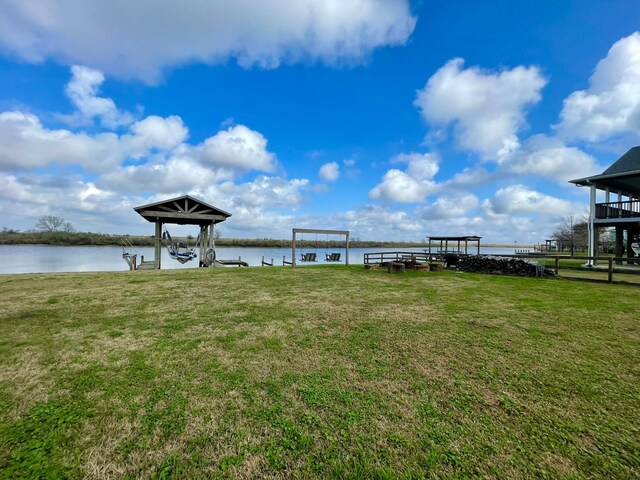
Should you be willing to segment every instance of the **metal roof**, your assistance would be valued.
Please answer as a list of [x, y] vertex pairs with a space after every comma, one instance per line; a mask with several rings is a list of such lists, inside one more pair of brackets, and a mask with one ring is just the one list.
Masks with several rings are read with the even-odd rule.
[[429, 241], [430, 240], [434, 240], [438, 241], [442, 240], [455, 241], [478, 241], [483, 237], [475, 236], [430, 236], [432, 237], [427, 237]]
[[185, 225], [198, 225], [203, 226], [222, 222], [232, 215], [231, 214], [188, 195], [183, 196], [135, 207], [134, 210], [149, 222], [158, 222]]

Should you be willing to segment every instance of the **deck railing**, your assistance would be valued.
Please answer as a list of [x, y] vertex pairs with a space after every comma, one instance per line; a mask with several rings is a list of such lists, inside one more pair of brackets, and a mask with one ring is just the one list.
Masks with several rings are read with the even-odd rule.
[[623, 201], [603, 203], [599, 203], [595, 205], [596, 209], [596, 218], [601, 219], [624, 218], [640, 217], [640, 200], [629, 200], [627, 201]]

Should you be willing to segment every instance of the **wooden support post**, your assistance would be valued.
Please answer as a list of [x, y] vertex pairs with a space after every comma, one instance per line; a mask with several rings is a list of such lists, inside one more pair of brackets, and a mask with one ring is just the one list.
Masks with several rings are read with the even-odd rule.
[[632, 244], [634, 239], [634, 230], [631, 228], [627, 228], [627, 235], [626, 244], [625, 246], [626, 250], [627, 264], [635, 264], [635, 260], [629, 260], [634, 256], [634, 252], [632, 248]]
[[[620, 225], [615, 226], [615, 233], [616, 237], [615, 242], [615, 257], [622, 257], [624, 248], [624, 228]], [[623, 260], [616, 260], [616, 264], [621, 265]]]
[[292, 267], [295, 267], [296, 263], [296, 235], [295, 228], [292, 233], [292, 261], [290, 262]]
[[555, 269], [555, 275], [558, 275], [559, 269], [559, 257], [560, 256], [556, 255], [555, 260], [555, 266], [554, 271]]
[[349, 245], [350, 237], [349, 239], [349, 234], [347, 231], [346, 235], [346, 239], [345, 258], [345, 265], [349, 266]]
[[613, 281], [613, 258], [611, 257], [609, 257], [608, 262], [608, 283], [612, 283]]
[[161, 267], [162, 240], [162, 223], [158, 219], [155, 223], [155, 240], [154, 263], [154, 268], [159, 270]]

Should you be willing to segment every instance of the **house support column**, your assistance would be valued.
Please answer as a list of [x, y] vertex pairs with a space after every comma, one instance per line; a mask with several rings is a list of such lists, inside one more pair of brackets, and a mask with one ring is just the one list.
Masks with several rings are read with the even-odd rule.
[[[627, 258], [631, 258], [636, 256], [631, 246], [634, 242], [634, 238], [638, 235], [639, 229], [637, 226], [629, 226], [627, 232], [626, 250], [627, 254]], [[635, 264], [635, 260], [628, 260], [627, 263], [630, 264]]]
[[[615, 236], [616, 234], [615, 243], [615, 257], [619, 258], [623, 256], [624, 242], [624, 229], [622, 225], [617, 225], [615, 228]], [[617, 260], [615, 264], [622, 265], [622, 260]]]
[[596, 256], [597, 238], [597, 229], [594, 224], [595, 213], [596, 195], [596, 186], [592, 184], [590, 187], [590, 209], [588, 229], [588, 254], [590, 258], [587, 263], [588, 265], [592, 266], [596, 264], [594, 258]]

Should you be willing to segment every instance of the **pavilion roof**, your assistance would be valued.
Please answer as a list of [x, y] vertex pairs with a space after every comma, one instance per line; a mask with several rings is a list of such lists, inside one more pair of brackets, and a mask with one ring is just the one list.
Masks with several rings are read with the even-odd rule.
[[185, 225], [199, 225], [201, 226], [219, 223], [227, 219], [231, 214], [204, 202], [189, 195], [183, 195], [183, 196], [135, 207], [134, 210], [149, 222], [158, 222]]
[[427, 239], [431, 241], [431, 240], [440, 241], [440, 240], [447, 241], [477, 241], [479, 242], [482, 237], [476, 236], [431, 236]]

